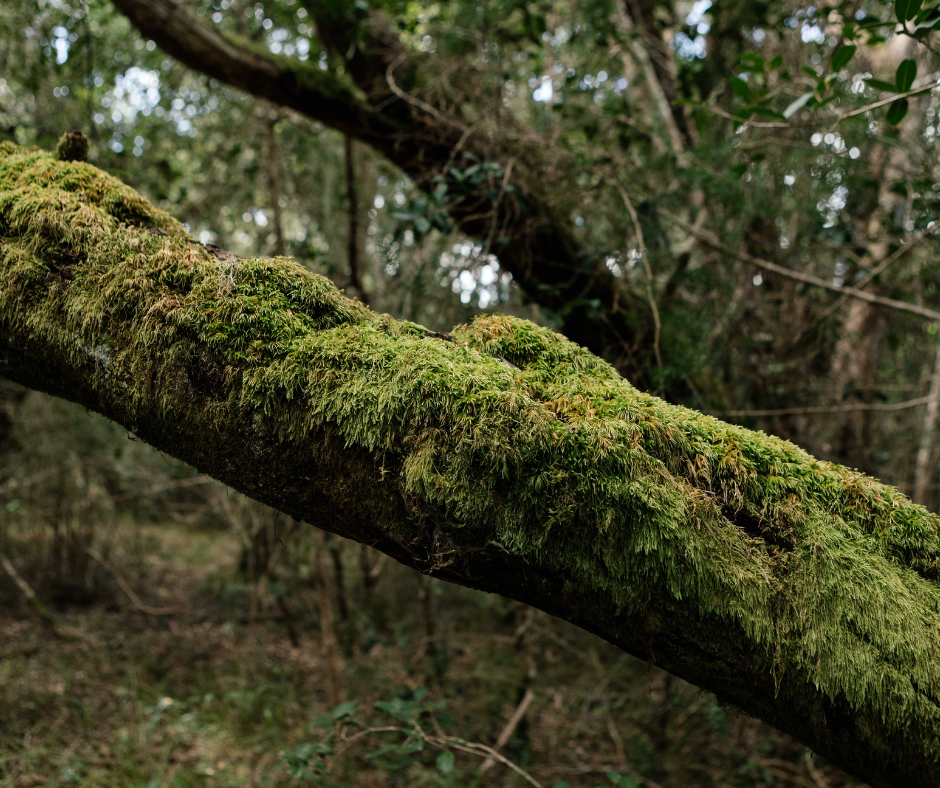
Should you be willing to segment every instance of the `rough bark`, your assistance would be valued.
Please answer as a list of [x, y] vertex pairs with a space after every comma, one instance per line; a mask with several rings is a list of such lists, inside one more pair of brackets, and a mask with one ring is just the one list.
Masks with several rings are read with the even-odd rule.
[[108, 175], [85, 163], [62, 162], [43, 152], [1, 143], [0, 148], [0, 374], [104, 414], [152, 444], [258, 500], [331, 532], [368, 544], [429, 575], [507, 596], [555, 614], [707, 690], [799, 739], [876, 786], [934, 786], [940, 782], [940, 656], [936, 655], [940, 610], [938, 518], [891, 488], [848, 469], [816, 460], [791, 443], [731, 425], [641, 393], [598, 358], [553, 332], [513, 318], [488, 314], [446, 336], [375, 314], [288, 259], [241, 259], [190, 240], [181, 225]]
[[[466, 122], [452, 106], [445, 111], [407, 92], [419, 88], [420, 54], [406, 51], [388, 20], [377, 11], [357, 13], [352, 4], [308, 3], [309, 10], [316, 22], [319, 41], [336, 55], [330, 69], [323, 72], [316, 63], [275, 56], [247, 40], [227, 37], [210, 25], [200, 21], [174, 0], [115, 0], [114, 5], [140, 32], [187, 66], [256, 96], [290, 108], [371, 146], [407, 173], [420, 188], [433, 191], [441, 178], [452, 187], [447, 208], [449, 216], [467, 235], [488, 242], [523, 291], [547, 311], [557, 313], [564, 335], [617, 363], [635, 379], [645, 371], [641, 348], [648, 317], [644, 301], [628, 291], [604, 266], [605, 255], [594, 254], [573, 237], [571, 219], [559, 205], [561, 195], [572, 192], [570, 183], [547, 172], [562, 170], [558, 161], [545, 161], [545, 150], [517, 133], [491, 133], [480, 120]], [[514, 192], [503, 194], [498, 181], [472, 188], [449, 177], [452, 167], [463, 166], [462, 153], [473, 153], [479, 160], [494, 161], [511, 170]]]

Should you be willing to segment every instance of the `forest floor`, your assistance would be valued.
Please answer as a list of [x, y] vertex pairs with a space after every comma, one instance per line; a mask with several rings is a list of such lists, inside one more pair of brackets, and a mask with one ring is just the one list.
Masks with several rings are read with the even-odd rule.
[[[518, 786], [533, 785], [506, 763], [494, 763], [483, 772], [477, 743], [492, 746], [544, 788], [611, 786], [801, 786], [819, 788], [860, 785], [793, 740], [716, 703], [714, 698], [563, 622], [500, 598], [428, 580], [372, 553], [363, 561], [357, 544], [336, 544], [343, 598], [338, 596], [334, 563], [328, 603], [311, 567], [298, 562], [292, 583], [247, 583], [238, 568], [241, 544], [235, 532], [170, 525], [136, 526], [111, 544], [108, 562], [88, 565], [102, 591], [82, 605], [54, 606], [55, 632], [44, 627], [7, 577], [0, 577], [0, 788], [73, 785], [155, 788], [191, 786]], [[396, 731], [364, 733], [364, 727], [409, 727], [408, 714], [424, 709], [418, 720], [429, 737], [468, 745], [407, 747], [415, 738]], [[320, 782], [293, 778], [289, 767], [305, 760], [329, 767]], [[323, 765], [315, 746], [332, 735], [332, 748], [344, 751]], [[323, 626], [323, 604], [331, 606], [335, 626]], [[351, 699], [331, 719], [310, 723]]]

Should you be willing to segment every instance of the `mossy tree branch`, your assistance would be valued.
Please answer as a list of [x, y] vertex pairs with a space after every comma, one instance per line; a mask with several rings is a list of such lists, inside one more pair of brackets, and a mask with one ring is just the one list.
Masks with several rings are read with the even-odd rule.
[[940, 782], [939, 519], [891, 488], [848, 469], [816, 460], [792, 444], [677, 407], [638, 391], [603, 362], [563, 337], [524, 321], [488, 314], [442, 338], [417, 325], [375, 314], [288, 259], [241, 259], [190, 240], [181, 225], [125, 186], [87, 163], [58, 161], [50, 154], [2, 142], [0, 149], [0, 374], [104, 414], [152, 444], [258, 500], [329, 531], [370, 545], [427, 574], [516, 599], [565, 618], [782, 729], [876, 786], [935, 786]]
[[333, 67], [323, 72], [316, 63], [274, 55], [253, 42], [225, 34], [195, 17], [176, 0], [114, 0], [114, 5], [144, 35], [187, 66], [251, 94], [292, 109], [367, 144], [405, 171], [419, 187], [431, 193], [465, 152], [512, 169], [514, 192], [493, 200], [494, 186], [487, 182], [449, 202], [447, 212], [462, 231], [490, 246], [526, 293], [542, 307], [558, 314], [565, 336], [616, 362], [633, 376], [644, 376], [643, 336], [649, 327], [646, 302], [625, 288], [604, 265], [605, 256], [586, 250], [570, 231], [571, 219], [558, 205], [561, 194], [574, 192], [570, 183], [547, 177], [547, 169], [558, 170], [558, 161], [546, 161], [545, 150], [517, 134], [507, 135], [493, 130], [511, 125], [509, 119], [470, 123], [452, 106], [443, 111], [408, 94], [422, 87], [421, 54], [405, 49], [393, 24], [377, 9], [360, 13], [352, 3], [305, 3], [316, 23], [320, 43], [334, 54]]

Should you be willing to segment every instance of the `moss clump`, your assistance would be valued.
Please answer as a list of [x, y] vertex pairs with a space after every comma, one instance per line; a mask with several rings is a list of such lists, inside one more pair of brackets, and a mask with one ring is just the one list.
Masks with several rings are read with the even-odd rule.
[[[454, 330], [451, 342], [369, 310], [343, 297], [332, 284], [288, 260], [221, 259], [188, 238], [179, 224], [131, 190], [87, 164], [60, 162], [45, 153], [3, 144], [0, 153], [0, 330], [80, 369], [102, 403], [131, 423], [156, 411], [178, 418], [198, 407], [207, 426], [238, 418], [302, 456], [318, 457], [317, 437], [326, 434], [381, 465], [380, 483], [402, 498], [410, 515], [378, 524], [403, 544], [416, 538], [427, 519], [446, 524], [451, 547], [496, 545], [508, 555], [563, 576], [567, 593], [611, 610], [615, 622], [675, 613], [715, 623], [714, 638], [737, 632], [782, 685], [807, 686], [893, 733], [908, 731], [919, 757], [933, 765], [940, 754], [940, 659], [936, 656], [940, 606], [938, 518], [893, 489], [847, 468], [816, 460], [792, 444], [671, 405], [637, 390], [605, 363], [551, 331], [507, 316], [485, 316]], [[203, 377], [215, 406], [192, 398]], [[428, 557], [443, 566], [449, 559], [444, 552]]]
[[64, 133], [60, 138], [57, 145], [56, 154], [56, 158], [61, 161], [88, 161], [89, 142], [80, 130], [72, 130]]

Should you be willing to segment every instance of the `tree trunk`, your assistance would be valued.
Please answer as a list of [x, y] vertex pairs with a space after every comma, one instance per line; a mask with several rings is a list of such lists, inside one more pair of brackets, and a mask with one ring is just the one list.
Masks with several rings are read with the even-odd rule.
[[929, 395], [930, 399], [926, 407], [920, 437], [918, 452], [916, 457], [913, 499], [917, 503], [927, 506], [930, 492], [930, 485], [934, 471], [934, 449], [936, 442], [936, 432], [938, 417], [940, 413], [940, 340], [938, 340], [935, 360], [930, 380]]
[[279, 155], [277, 141], [277, 125], [280, 117], [276, 111], [272, 111], [271, 116], [265, 120], [266, 142], [266, 177], [272, 213], [272, 227], [275, 240], [275, 255], [284, 256], [288, 253], [283, 230], [281, 195], [278, 172], [279, 166]]
[[359, 203], [356, 182], [354, 147], [353, 139], [347, 133], [344, 137], [344, 153], [348, 220], [347, 241], [347, 262], [349, 270], [349, 283], [363, 303], [369, 304], [369, 296], [362, 282], [358, 249], [358, 240], [359, 232], [358, 225]]
[[101, 412], [153, 445], [258, 500], [330, 532], [368, 544], [429, 575], [517, 599], [575, 623], [795, 736], [874, 785], [934, 786], [940, 783], [939, 519], [887, 486], [845, 468], [816, 460], [790, 443], [727, 424], [641, 393], [598, 358], [547, 329], [505, 316], [486, 315], [446, 336], [374, 313], [341, 295], [331, 283], [286, 260], [244, 259], [190, 240], [181, 225], [121, 183], [86, 163], [61, 162], [40, 151], [0, 142], [0, 375]]

